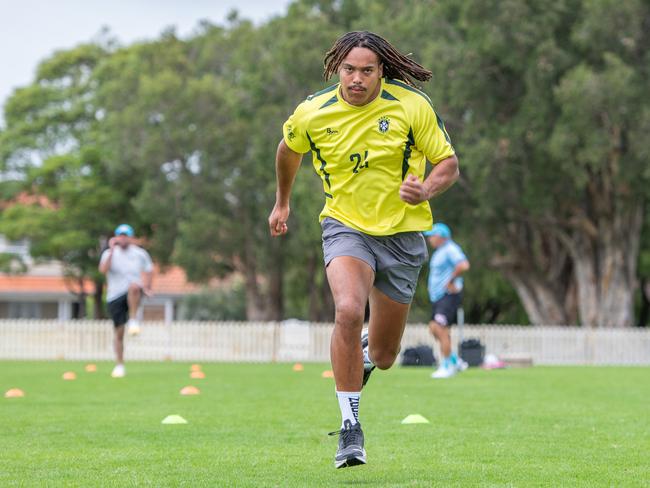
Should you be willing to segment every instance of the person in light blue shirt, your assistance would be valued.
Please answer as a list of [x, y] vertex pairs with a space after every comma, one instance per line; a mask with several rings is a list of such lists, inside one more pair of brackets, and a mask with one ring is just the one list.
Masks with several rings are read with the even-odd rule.
[[432, 374], [432, 378], [446, 378], [450, 377], [463, 368], [463, 363], [451, 350], [451, 344], [449, 327], [456, 322], [457, 311], [462, 302], [463, 278], [460, 276], [470, 268], [469, 261], [459, 245], [451, 239], [451, 230], [446, 224], [438, 222], [430, 230], [423, 233], [434, 250], [430, 259], [428, 285], [429, 298], [432, 304], [432, 313], [429, 325], [431, 332], [439, 343], [442, 357], [439, 368]]

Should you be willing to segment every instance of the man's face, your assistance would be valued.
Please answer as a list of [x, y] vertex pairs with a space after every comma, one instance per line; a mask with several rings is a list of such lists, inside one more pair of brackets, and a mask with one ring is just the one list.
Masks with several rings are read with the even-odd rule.
[[378, 56], [371, 49], [360, 47], [354, 47], [343, 60], [339, 69], [339, 73], [343, 98], [352, 105], [359, 106], [365, 105], [371, 101], [378, 95], [381, 88], [381, 79], [383, 75], [383, 67], [379, 62]]
[[125, 234], [120, 234], [116, 236], [115, 235], [116, 240], [116, 244], [125, 249], [129, 246], [130, 242], [130, 237]]
[[438, 235], [428, 236], [428, 241], [430, 245], [434, 248], [438, 248], [439, 247], [443, 244], [445, 243], [446, 239]]

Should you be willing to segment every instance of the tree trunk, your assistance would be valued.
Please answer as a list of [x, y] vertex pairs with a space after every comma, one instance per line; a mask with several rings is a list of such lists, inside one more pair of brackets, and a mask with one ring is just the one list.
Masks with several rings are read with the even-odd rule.
[[77, 302], [77, 312], [73, 318], [81, 320], [86, 319], [86, 300], [87, 294], [83, 292], [76, 294]]
[[597, 221], [596, 231], [590, 233], [579, 229], [564, 237], [572, 256], [575, 267], [578, 292], [578, 305], [581, 324], [590, 327], [630, 327], [634, 321], [634, 294], [636, 287], [636, 269], [643, 216], [642, 205], [638, 204], [626, 212], [619, 211], [609, 219], [602, 218]]
[[571, 308], [567, 311], [566, 304], [571, 305], [570, 294], [574, 292], [571, 286], [572, 272], [569, 256], [559, 239], [548, 232], [545, 225], [536, 222], [532, 219], [523, 219], [518, 222], [510, 224], [505, 230], [508, 252], [507, 256], [495, 256], [490, 263], [502, 272], [504, 276], [513, 286], [532, 324], [537, 325], [566, 325], [575, 322], [575, 313], [571, 314]]
[[648, 319], [650, 318], [650, 281], [648, 281], [647, 277], [641, 277], [641, 284], [640, 288], [641, 292], [641, 305], [637, 325], [639, 327], [646, 327], [648, 323]]
[[96, 280], [94, 284], [95, 284], [95, 290], [93, 295], [94, 305], [94, 319], [98, 320], [106, 318], [106, 316], [103, 304], [103, 289], [104, 283], [100, 280]]
[[247, 267], [244, 271], [245, 277], [246, 312], [246, 318], [250, 321], [267, 321], [266, 310], [263, 298], [261, 295], [257, 275], [253, 269]]
[[322, 258], [319, 253], [314, 253], [309, 257], [308, 264], [308, 271], [310, 278], [308, 290], [309, 292], [309, 320], [313, 322], [332, 322], [334, 318], [334, 306], [333, 299], [329, 285], [322, 262]]
[[512, 270], [504, 272], [505, 277], [512, 283], [532, 324], [537, 325], [567, 325], [569, 321], [562, 304], [563, 297], [558, 296], [557, 292], [557, 288], [539, 278], [535, 278], [529, 271], [517, 272]]
[[246, 318], [250, 321], [264, 321], [268, 320], [265, 300], [262, 294], [257, 272], [257, 265], [252, 237], [246, 237], [244, 240], [242, 259], [238, 261], [245, 279], [246, 311]]
[[272, 240], [271, 250], [273, 257], [270, 267], [269, 285], [268, 292], [268, 305], [267, 314], [268, 320], [280, 321], [284, 318], [284, 294], [283, 283], [284, 269], [282, 241], [285, 237], [279, 237]]

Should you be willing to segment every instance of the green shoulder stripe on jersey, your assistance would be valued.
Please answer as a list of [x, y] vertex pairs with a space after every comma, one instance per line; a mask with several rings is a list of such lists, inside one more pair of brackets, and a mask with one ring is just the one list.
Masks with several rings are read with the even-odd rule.
[[451, 145], [451, 141], [449, 136], [445, 128], [444, 123], [444, 122], [440, 116], [436, 113], [437, 122], [440, 129], [444, 135], [446, 140]]
[[385, 90], [382, 90], [381, 97], [382, 98], [388, 100], [395, 101], [399, 101], [398, 99], [391, 94]]
[[326, 182], [329, 188], [331, 188], [330, 178], [329, 180], [330, 174], [325, 170], [326, 162], [322, 157], [320, 150], [315, 144], [308, 133], [306, 133], [307, 137], [309, 141], [311, 150], [313, 151], [318, 161], [322, 162], [319, 170], [322, 173], [324, 181]]
[[404, 155], [402, 165], [402, 181], [404, 180], [409, 168], [409, 161], [411, 154], [411, 146], [415, 145], [414, 136], [412, 128], [410, 127], [407, 140], [405, 143]]
[[337, 88], [338, 84], [335, 84], [320, 91], [315, 93], [308, 96], [306, 100], [310, 100], [314, 99], [314, 98], [327, 93]]
[[396, 80], [387, 78], [385, 81], [387, 85], [388, 84], [398, 86], [407, 90], [418, 94], [424, 98], [428, 103], [433, 110], [433, 105], [429, 97], [423, 92], [403, 82]]
[[337, 95], [335, 95], [331, 98], [321, 106], [320, 105], [319, 110], [329, 106], [337, 102], [338, 100], [338, 99]]

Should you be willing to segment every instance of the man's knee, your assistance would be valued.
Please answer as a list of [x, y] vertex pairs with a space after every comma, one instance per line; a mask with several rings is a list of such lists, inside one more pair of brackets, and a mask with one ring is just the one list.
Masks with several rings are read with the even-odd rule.
[[370, 349], [369, 352], [370, 357], [374, 365], [381, 370], [385, 370], [390, 368], [394, 363], [399, 353], [400, 349], [398, 346], [396, 350], [384, 348], [380, 349]]
[[139, 295], [141, 292], [141, 290], [140, 286], [134, 283], [132, 283], [129, 285], [128, 292], [130, 294], [135, 294]]
[[438, 324], [434, 321], [430, 321], [429, 324], [429, 329], [431, 333], [435, 336], [437, 336], [437, 330], [436, 325]]
[[123, 341], [124, 336], [125, 332], [125, 326], [126, 325], [122, 324], [114, 328], [114, 334], [115, 340], [119, 342]]
[[353, 327], [362, 324], [364, 319], [365, 307], [358, 304], [352, 301], [344, 301], [346, 302], [336, 304], [335, 315], [336, 324], [345, 327]]

